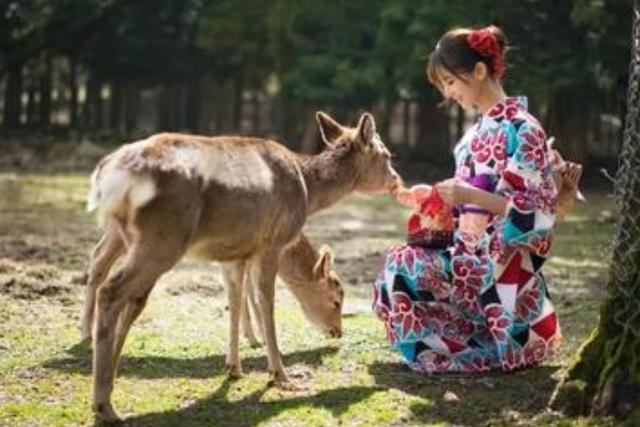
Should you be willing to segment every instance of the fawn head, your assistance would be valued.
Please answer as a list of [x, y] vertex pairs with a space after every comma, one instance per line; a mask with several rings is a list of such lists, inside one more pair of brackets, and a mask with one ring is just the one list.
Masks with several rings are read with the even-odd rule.
[[322, 330], [325, 335], [330, 338], [340, 338], [342, 334], [342, 310], [344, 295], [344, 288], [341, 280], [337, 274], [333, 269], [333, 256], [329, 246], [323, 245], [319, 252], [319, 257], [313, 268], [312, 276], [316, 286], [306, 287], [308, 294], [305, 298], [300, 298], [303, 311], [308, 320], [313, 324]]

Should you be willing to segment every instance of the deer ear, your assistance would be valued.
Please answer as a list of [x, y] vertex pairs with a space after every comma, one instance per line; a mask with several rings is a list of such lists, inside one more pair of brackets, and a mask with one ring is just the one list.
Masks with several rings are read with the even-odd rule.
[[330, 273], [333, 267], [333, 255], [330, 248], [324, 244], [319, 250], [320, 256], [314, 267], [313, 271], [315, 278], [326, 278], [330, 276]]
[[321, 136], [326, 145], [332, 146], [334, 141], [343, 134], [343, 127], [327, 114], [319, 110], [316, 114], [316, 119], [318, 123]]
[[376, 128], [375, 121], [373, 117], [370, 113], [363, 113], [359, 121], [358, 126], [358, 135], [362, 141], [366, 144], [371, 142], [376, 133]]

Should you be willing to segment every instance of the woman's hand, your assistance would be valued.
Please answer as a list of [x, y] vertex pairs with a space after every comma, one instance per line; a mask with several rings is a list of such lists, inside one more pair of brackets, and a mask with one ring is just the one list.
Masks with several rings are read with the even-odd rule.
[[399, 203], [409, 207], [415, 207], [421, 203], [429, 194], [431, 190], [431, 186], [424, 184], [418, 184], [408, 188], [401, 186], [396, 188], [393, 193]]
[[458, 178], [452, 178], [436, 183], [436, 188], [440, 196], [445, 203], [451, 206], [468, 202], [468, 194], [471, 187], [466, 183]]
[[507, 203], [507, 199], [501, 195], [492, 193], [472, 186], [463, 180], [456, 178], [450, 178], [435, 185], [438, 193], [445, 203], [453, 206], [460, 204], [471, 204], [476, 205], [485, 210], [497, 215], [504, 216], [506, 211]]
[[554, 171], [556, 183], [558, 187], [558, 195], [556, 204], [557, 208], [557, 214], [561, 219], [571, 210], [575, 199], [584, 200], [578, 186], [582, 173], [582, 167], [580, 164], [572, 162], [565, 162], [561, 170]]

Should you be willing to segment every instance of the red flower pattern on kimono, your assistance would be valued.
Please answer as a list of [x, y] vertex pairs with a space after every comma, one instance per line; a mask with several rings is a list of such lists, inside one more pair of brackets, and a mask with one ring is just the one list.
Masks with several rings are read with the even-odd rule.
[[462, 364], [465, 370], [465, 371], [474, 373], [485, 372], [491, 370], [492, 366], [490, 359], [481, 355], [475, 355], [471, 358], [463, 359]]
[[418, 357], [420, 363], [425, 370], [429, 372], [443, 372], [447, 370], [451, 363], [451, 359], [447, 355], [439, 353], [425, 351], [419, 354]]
[[533, 162], [537, 169], [542, 169], [548, 166], [547, 146], [546, 141], [546, 136], [542, 130], [536, 126], [526, 131], [521, 133], [521, 137], [524, 139], [524, 143], [522, 144], [520, 149], [523, 154], [525, 162]]
[[516, 303], [516, 313], [519, 319], [529, 320], [534, 315], [541, 312], [542, 306], [541, 307], [542, 302], [540, 290], [533, 288], [522, 291], [518, 297]]
[[524, 353], [525, 361], [527, 365], [533, 365], [544, 359], [549, 352], [546, 344], [543, 340], [535, 339], [528, 342], [524, 349]]
[[516, 349], [513, 345], [509, 344], [506, 349], [502, 362], [502, 366], [505, 371], [511, 372], [520, 368], [524, 366], [525, 362], [523, 352]]
[[506, 340], [507, 336], [506, 329], [510, 326], [512, 322], [506, 315], [502, 306], [498, 305], [493, 305], [486, 309], [485, 308], [486, 319], [488, 328], [497, 341], [501, 341]]

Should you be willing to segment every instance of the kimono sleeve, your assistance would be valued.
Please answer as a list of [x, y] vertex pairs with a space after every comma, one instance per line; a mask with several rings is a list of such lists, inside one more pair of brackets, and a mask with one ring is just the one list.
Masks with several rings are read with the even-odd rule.
[[555, 202], [557, 194], [549, 159], [545, 133], [537, 122], [523, 121], [519, 123], [507, 123], [504, 130], [507, 134], [506, 164], [501, 173], [496, 191], [508, 199], [502, 231], [503, 243], [507, 246], [524, 248], [540, 256], [545, 256], [549, 250], [552, 231], [555, 224]]

